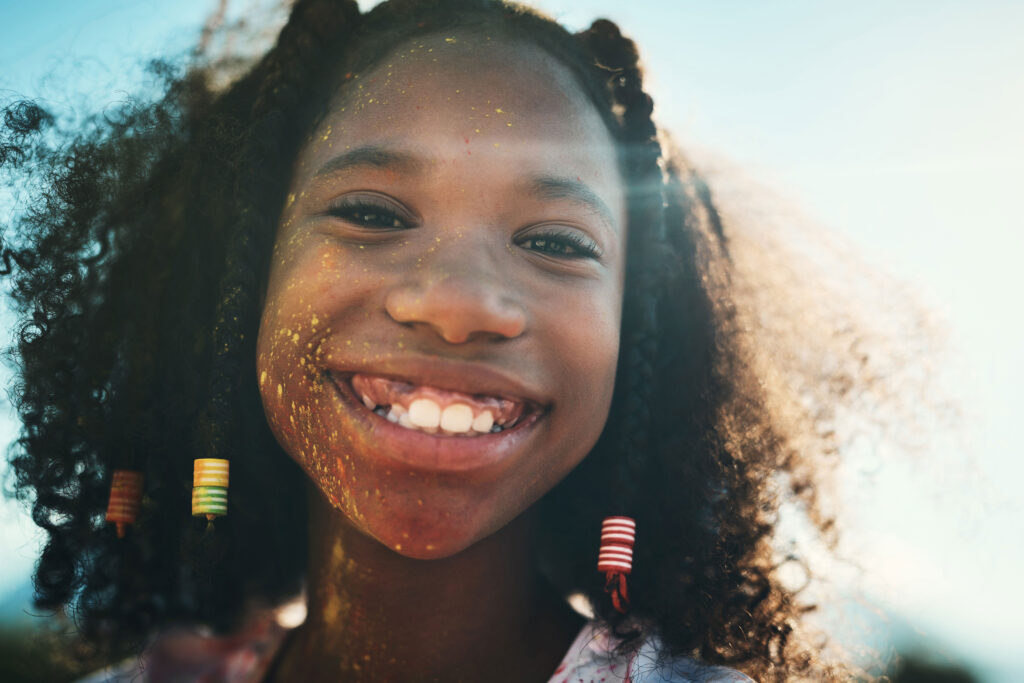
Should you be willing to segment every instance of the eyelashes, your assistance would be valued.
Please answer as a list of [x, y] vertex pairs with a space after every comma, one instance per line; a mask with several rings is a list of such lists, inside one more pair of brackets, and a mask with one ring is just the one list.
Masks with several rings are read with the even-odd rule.
[[[344, 197], [327, 208], [326, 214], [371, 232], [389, 232], [405, 230], [416, 227], [416, 220], [389, 202], [370, 196], [363, 195], [352, 197]], [[580, 231], [553, 226], [540, 226], [526, 235], [516, 237], [513, 243], [527, 250], [550, 258], [565, 260], [576, 260], [587, 259], [601, 261], [602, 250], [594, 240]]]
[[530, 234], [524, 238], [520, 238], [516, 243], [520, 246], [551, 257], [573, 259], [588, 258], [600, 261], [601, 253], [599, 246], [591, 239], [578, 232], [572, 231], [551, 231]]
[[402, 230], [413, 227], [413, 221], [409, 218], [401, 215], [392, 207], [382, 200], [362, 196], [355, 198], [344, 198], [328, 207], [327, 214], [365, 228], [380, 230]]

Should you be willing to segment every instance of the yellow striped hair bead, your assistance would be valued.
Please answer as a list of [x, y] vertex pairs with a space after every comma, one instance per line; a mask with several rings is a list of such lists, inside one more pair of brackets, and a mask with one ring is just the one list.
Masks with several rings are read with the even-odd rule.
[[116, 524], [118, 538], [124, 538], [126, 530], [126, 525], [135, 523], [140, 508], [143, 488], [143, 475], [140, 471], [126, 470], [114, 470], [105, 520]]
[[227, 494], [229, 479], [229, 461], [225, 459], [207, 458], [202, 458], [194, 460], [194, 476], [192, 498], [192, 515], [197, 516], [205, 515], [211, 521], [218, 516], [227, 515]]

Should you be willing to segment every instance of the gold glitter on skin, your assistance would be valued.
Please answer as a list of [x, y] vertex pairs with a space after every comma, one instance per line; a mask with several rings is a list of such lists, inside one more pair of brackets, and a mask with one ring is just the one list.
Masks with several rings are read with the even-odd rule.
[[[257, 371], [269, 425], [284, 449], [309, 474], [309, 616], [283, 656], [279, 681], [314, 680], [316, 672], [335, 671], [339, 680], [492, 680], [496, 670], [517, 681], [542, 680], [551, 673], [581, 624], [578, 617], [537, 579], [531, 549], [532, 505], [583, 459], [603, 429], [614, 383], [624, 273], [625, 207], [613, 146], [600, 118], [565, 70], [538, 49], [461, 35], [428, 37], [399, 47], [373, 71], [355, 75], [298, 158], [291, 191], [296, 197], [281, 217], [258, 344]], [[528, 386], [549, 409], [503, 465], [466, 475], [413, 467], [388, 457], [339, 395], [327, 367], [384, 366], [395, 357], [484, 364]], [[416, 218], [406, 231], [387, 233], [355, 225], [329, 212], [339, 199], [370, 194]], [[370, 164], [317, 175], [333, 157], [382, 141], [417, 155], [418, 170]], [[555, 227], [576, 232], [597, 243], [599, 258], [561, 259], [527, 247], [527, 240]], [[605, 207], [521, 190], [523, 177], [581, 178]]]

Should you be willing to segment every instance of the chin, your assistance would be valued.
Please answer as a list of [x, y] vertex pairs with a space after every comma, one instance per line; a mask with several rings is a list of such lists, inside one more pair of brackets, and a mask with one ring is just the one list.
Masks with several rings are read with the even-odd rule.
[[457, 555], [488, 538], [506, 526], [511, 520], [495, 520], [489, 527], [480, 523], [484, 516], [482, 512], [462, 510], [456, 512], [443, 506], [430, 508], [429, 500], [421, 507], [414, 501], [415, 508], [405, 508], [400, 505], [392, 507], [363, 510], [357, 521], [348, 519], [359, 531], [403, 557], [420, 560], [440, 560]]

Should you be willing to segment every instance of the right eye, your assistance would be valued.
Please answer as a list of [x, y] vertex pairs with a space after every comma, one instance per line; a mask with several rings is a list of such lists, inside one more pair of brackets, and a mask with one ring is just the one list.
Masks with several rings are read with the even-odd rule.
[[331, 205], [327, 210], [326, 214], [358, 226], [370, 229], [385, 230], [402, 230], [410, 228], [411, 221], [403, 216], [401, 212], [386, 202], [370, 197], [360, 196], [358, 197], [346, 197]]

